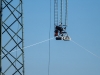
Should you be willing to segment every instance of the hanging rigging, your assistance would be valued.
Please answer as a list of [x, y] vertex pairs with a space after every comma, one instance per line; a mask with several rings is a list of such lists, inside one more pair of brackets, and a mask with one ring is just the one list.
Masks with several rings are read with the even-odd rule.
[[[67, 0], [54, 0], [54, 30], [55, 28], [54, 35], [56, 40], [59, 40], [70, 41], [71, 39], [68, 35], [67, 31], [66, 33], [67, 21]], [[60, 1], [60, 2], [59, 3], [59, 1]], [[60, 9], [59, 10], [59, 8], [60, 8]], [[60, 13], [59, 14], [59, 12], [60, 12]]]

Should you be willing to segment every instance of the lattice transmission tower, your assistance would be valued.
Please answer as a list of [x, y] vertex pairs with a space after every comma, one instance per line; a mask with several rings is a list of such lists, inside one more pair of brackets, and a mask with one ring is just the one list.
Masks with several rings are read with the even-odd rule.
[[22, 0], [0, 0], [0, 75], [25, 75], [24, 70], [24, 48], [23, 50], [24, 46], [23, 31], [23, 6], [22, 8], [23, 3]]

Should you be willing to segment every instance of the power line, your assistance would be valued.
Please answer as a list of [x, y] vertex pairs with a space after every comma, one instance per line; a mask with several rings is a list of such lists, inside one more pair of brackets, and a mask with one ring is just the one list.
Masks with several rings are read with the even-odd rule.
[[[50, 49], [51, 45], [50, 47], [51, 42], [49, 41], [49, 55], [48, 68], [48, 75], [50, 74], [50, 51], [51, 47]], [[51, 0], [50, 1], [50, 23], [49, 34], [49, 38], [50, 39], [50, 35], [51, 29]]]

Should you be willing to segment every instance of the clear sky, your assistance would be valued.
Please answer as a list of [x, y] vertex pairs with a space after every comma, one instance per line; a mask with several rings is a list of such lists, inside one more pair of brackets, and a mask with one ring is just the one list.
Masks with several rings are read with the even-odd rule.
[[[100, 0], [68, 0], [68, 24], [67, 31], [72, 40], [79, 44], [80, 45], [78, 45], [71, 41], [57, 41], [54, 39], [50, 41], [51, 42], [50, 58], [50, 75], [100, 75], [100, 58], [97, 58], [100, 57]], [[24, 16], [24, 40], [25, 38], [24, 44], [25, 42], [24, 46], [28, 46], [42, 41], [48, 39], [49, 39], [49, 35], [50, 19], [50, 0], [27, 0], [23, 0]], [[49, 41], [42, 43], [29, 48], [26, 48], [25, 51], [25, 75], [47, 75], [48, 73], [48, 69], [49, 53]], [[52, 4], [51, 11], [51, 35], [51, 39], [54, 35], [54, 0], [51, 0], [52, 1], [51, 6]], [[88, 50], [91, 52], [97, 55], [98, 57], [90, 53], [83, 48], [89, 49]], [[82, 47], [78, 46], [81, 45]]]

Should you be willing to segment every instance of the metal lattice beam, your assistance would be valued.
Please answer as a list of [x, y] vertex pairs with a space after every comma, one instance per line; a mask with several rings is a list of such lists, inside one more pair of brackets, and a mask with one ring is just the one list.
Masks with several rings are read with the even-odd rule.
[[0, 75], [25, 75], [24, 72], [24, 48], [23, 50], [24, 46], [23, 33], [23, 13], [22, 0], [0, 0], [0, 34], [1, 32], [0, 37], [0, 56], [1, 54], [0, 59], [0, 70], [2, 66], [2, 70], [0, 71]]

